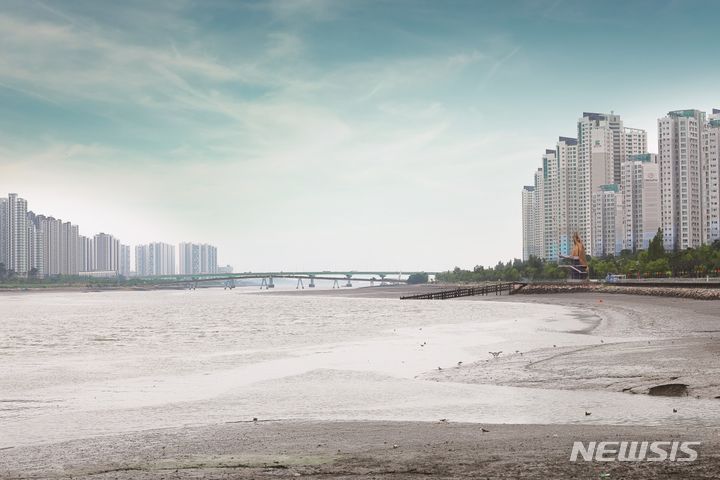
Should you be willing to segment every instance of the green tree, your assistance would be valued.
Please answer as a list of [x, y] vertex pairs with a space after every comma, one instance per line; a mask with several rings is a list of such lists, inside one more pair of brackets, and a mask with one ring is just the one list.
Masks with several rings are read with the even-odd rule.
[[648, 259], [649, 261], [665, 258], [665, 251], [663, 241], [663, 234], [662, 229], [659, 228], [656, 234], [649, 244], [647, 252]]
[[409, 284], [423, 284], [428, 282], [428, 274], [424, 272], [420, 273], [414, 273], [410, 275], [409, 276], [407, 280], [408, 285]]

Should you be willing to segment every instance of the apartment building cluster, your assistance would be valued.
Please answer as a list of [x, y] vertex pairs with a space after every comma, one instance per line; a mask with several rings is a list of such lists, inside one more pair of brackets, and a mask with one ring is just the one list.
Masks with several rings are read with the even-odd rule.
[[664, 245], [667, 250], [678, 250], [710, 243], [720, 238], [720, 197], [718, 187], [720, 159], [720, 110], [714, 109], [710, 115], [698, 110], [674, 110], [658, 120], [658, 154], [648, 152], [646, 130], [625, 127], [620, 115], [585, 112], [578, 121], [576, 138], [560, 137], [553, 148], [546, 149], [542, 157], [542, 166], [535, 171], [532, 185], [522, 187], [523, 259], [533, 256], [553, 261], [571, 252], [573, 232], [578, 232], [591, 256], [617, 255], [624, 250], [636, 251], [646, 248], [659, 229], [663, 232]]
[[180, 258], [180, 269], [176, 268], [176, 247], [165, 243], [152, 243], [135, 247], [135, 271], [131, 270], [131, 248], [110, 234], [100, 233], [93, 236], [81, 236], [78, 225], [28, 210], [28, 201], [11, 192], [6, 198], [0, 198], [0, 262], [6, 269], [21, 277], [32, 276], [41, 278], [62, 275], [77, 276], [151, 276], [158, 275], [218, 273], [217, 248], [206, 244], [183, 243], [179, 244]]

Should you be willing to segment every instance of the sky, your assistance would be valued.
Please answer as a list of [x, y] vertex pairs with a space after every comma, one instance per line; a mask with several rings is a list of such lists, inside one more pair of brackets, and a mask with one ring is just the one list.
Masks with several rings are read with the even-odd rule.
[[191, 241], [217, 244], [220, 264], [230, 264], [238, 271], [330, 269], [443, 270], [496, 263], [521, 256], [521, 190], [559, 136], [575, 136], [576, 123], [583, 111], [618, 112], [627, 126], [647, 129], [651, 151], [656, 151], [656, 119], [673, 109], [718, 107], [717, 19], [720, 15], [720, 1], [627, 0], [621, 1], [533, 0], [472, 1], [336, 0], [167, 0], [114, 2], [93, 0], [0, 0], [0, 193], [16, 192], [28, 200], [31, 210], [78, 224], [82, 234], [113, 233], [125, 244]]

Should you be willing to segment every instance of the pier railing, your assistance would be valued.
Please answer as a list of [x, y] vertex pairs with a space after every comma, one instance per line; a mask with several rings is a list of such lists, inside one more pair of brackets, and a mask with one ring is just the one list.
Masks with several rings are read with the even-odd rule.
[[505, 283], [498, 283], [486, 285], [469, 287], [460, 287], [452, 289], [438, 291], [412, 295], [406, 296], [402, 296], [400, 300], [442, 300], [462, 297], [484, 295], [501, 295], [504, 291], [511, 295], [526, 285], [525, 283], [515, 282], [509, 282]]

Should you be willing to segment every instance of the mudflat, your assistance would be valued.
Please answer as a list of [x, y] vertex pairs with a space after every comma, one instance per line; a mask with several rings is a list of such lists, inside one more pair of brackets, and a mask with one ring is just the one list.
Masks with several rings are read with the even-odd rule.
[[[485, 425], [445, 422], [246, 422], [240, 423], [169, 429], [11, 449], [0, 452], [0, 479], [57, 478], [90, 479], [225, 479], [278, 478], [343, 479], [362, 478], [435, 479], [473, 478], [477, 479], [552, 478], [715, 479], [720, 469], [720, 431], [713, 429], [664, 428], [633, 426], [573, 425]], [[695, 462], [605, 462], [569, 461], [574, 441], [657, 441], [702, 441]]]

